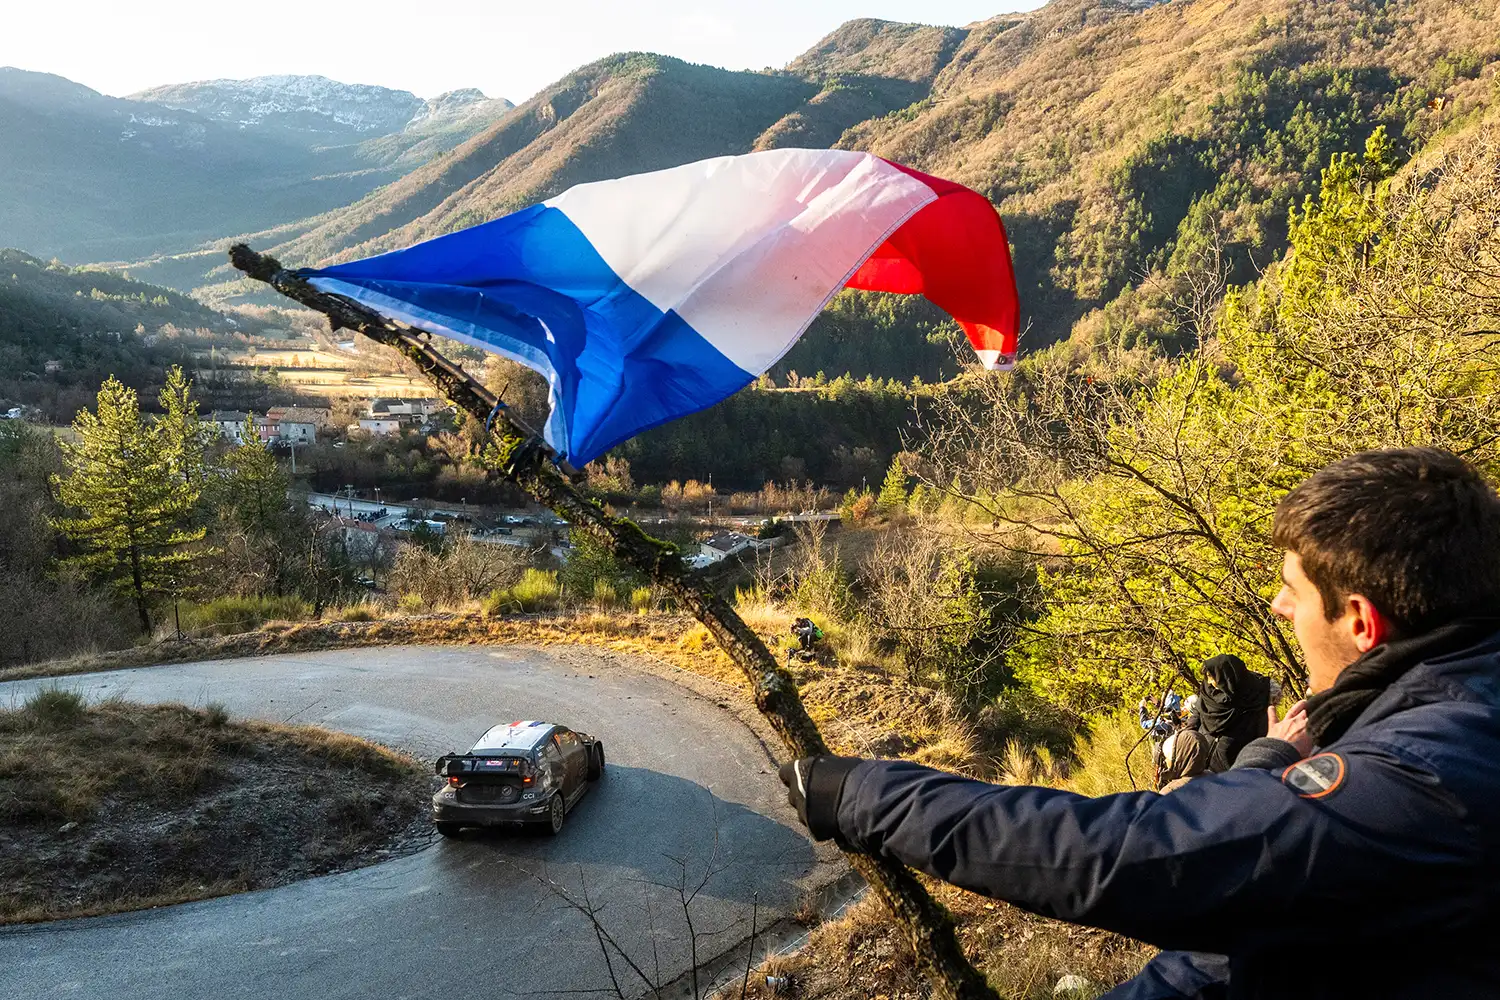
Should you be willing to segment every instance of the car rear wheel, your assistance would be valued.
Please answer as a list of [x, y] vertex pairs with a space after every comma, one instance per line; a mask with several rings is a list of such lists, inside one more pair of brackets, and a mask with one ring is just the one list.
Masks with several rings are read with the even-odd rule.
[[589, 756], [588, 771], [588, 781], [598, 781], [603, 777], [605, 766], [605, 756], [603, 743], [595, 743]]
[[436, 822], [435, 827], [438, 833], [444, 837], [454, 837], [458, 835], [461, 829], [460, 824], [451, 822]]
[[563, 828], [566, 816], [566, 805], [562, 794], [560, 791], [551, 798], [547, 822], [549, 832], [553, 835], [559, 834]]

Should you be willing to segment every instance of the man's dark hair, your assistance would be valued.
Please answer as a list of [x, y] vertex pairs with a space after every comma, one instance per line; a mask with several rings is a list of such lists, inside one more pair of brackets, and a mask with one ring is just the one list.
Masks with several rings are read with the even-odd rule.
[[1328, 619], [1338, 618], [1348, 595], [1358, 593], [1369, 599], [1401, 635], [1416, 634], [1461, 617], [1500, 614], [1500, 498], [1473, 466], [1451, 453], [1427, 447], [1367, 451], [1328, 465], [1292, 490], [1276, 508], [1272, 542], [1299, 555], [1303, 571], [1320, 592]]

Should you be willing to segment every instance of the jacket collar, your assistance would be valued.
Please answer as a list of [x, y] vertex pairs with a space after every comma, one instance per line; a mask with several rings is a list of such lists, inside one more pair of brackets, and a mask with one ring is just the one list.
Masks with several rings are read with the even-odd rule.
[[1500, 630], [1500, 618], [1486, 617], [1459, 619], [1411, 637], [1393, 640], [1371, 649], [1343, 671], [1330, 688], [1307, 698], [1308, 730], [1316, 746], [1326, 746], [1340, 738], [1379, 695], [1418, 664], [1453, 654], [1477, 645]]

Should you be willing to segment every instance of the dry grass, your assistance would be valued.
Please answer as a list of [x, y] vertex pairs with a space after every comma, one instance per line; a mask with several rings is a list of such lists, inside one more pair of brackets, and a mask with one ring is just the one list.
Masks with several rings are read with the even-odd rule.
[[763, 590], [753, 588], [747, 590], [743, 589], [736, 592], [735, 609], [746, 625], [764, 638], [787, 637], [794, 617], [790, 610], [766, 596]]
[[[1093, 997], [1136, 973], [1154, 951], [1120, 936], [1034, 916], [1008, 905], [924, 879], [932, 893], [954, 916], [963, 946], [999, 994], [1012, 1000], [1052, 1000], [1057, 982], [1066, 975], [1083, 976], [1093, 986], [1070, 996]], [[894, 1000], [924, 1000], [931, 995], [904, 937], [896, 931], [881, 901], [868, 894], [838, 919], [815, 928], [806, 947], [796, 954], [777, 956], [756, 971], [747, 998], [794, 997], [827, 1000], [864, 1000], [881, 996]], [[775, 993], [765, 984], [768, 974], [783, 980], [782, 992]]]
[[[274, 624], [254, 633], [170, 643], [0, 671], [0, 680], [71, 674], [158, 664], [365, 646], [421, 644], [460, 645], [477, 644], [584, 645], [651, 658], [749, 693], [744, 675], [699, 622], [683, 616], [590, 611], [541, 616], [493, 616], [478, 612], [394, 616], [370, 621], [356, 620]], [[894, 680], [884, 671], [853, 669], [841, 651], [841, 664], [794, 664], [794, 671], [809, 711], [831, 746], [839, 752], [878, 756], [909, 756], [924, 763], [980, 777], [998, 772], [968, 721], [948, 697], [934, 690]], [[791, 613], [771, 601], [748, 596], [740, 606], [748, 622], [775, 652], [787, 647]]]
[[417, 761], [354, 737], [317, 728], [231, 721], [220, 705], [198, 710], [175, 704], [146, 706], [113, 699], [89, 707], [73, 692], [55, 688], [39, 691], [20, 707], [0, 711], [0, 924], [89, 915], [203, 898], [358, 866], [389, 855], [389, 847], [416, 837], [431, 778]]
[[1074, 765], [1068, 779], [1059, 786], [1085, 795], [1097, 796], [1154, 787], [1150, 745], [1141, 739], [1143, 732], [1136, 719], [1126, 711], [1094, 723], [1090, 731], [1076, 740], [1073, 749]]

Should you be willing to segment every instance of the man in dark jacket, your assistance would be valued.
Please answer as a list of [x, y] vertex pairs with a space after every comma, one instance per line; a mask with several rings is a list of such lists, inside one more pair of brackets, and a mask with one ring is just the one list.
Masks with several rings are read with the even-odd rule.
[[1141, 792], [1089, 798], [1053, 789], [988, 785], [905, 762], [806, 758], [782, 768], [790, 798], [815, 837], [896, 860], [956, 884], [1046, 915], [1113, 930], [1168, 949], [1110, 998], [1363, 998], [1500, 997], [1500, 954], [1492, 941], [1500, 919], [1500, 499], [1470, 466], [1450, 454], [1425, 448], [1359, 454], [1321, 470], [1286, 497], [1278, 508], [1272, 537], [1286, 551], [1274, 611], [1290, 622], [1306, 659], [1311, 696], [1242, 751], [1233, 770], [1193, 780], [1169, 795]]

